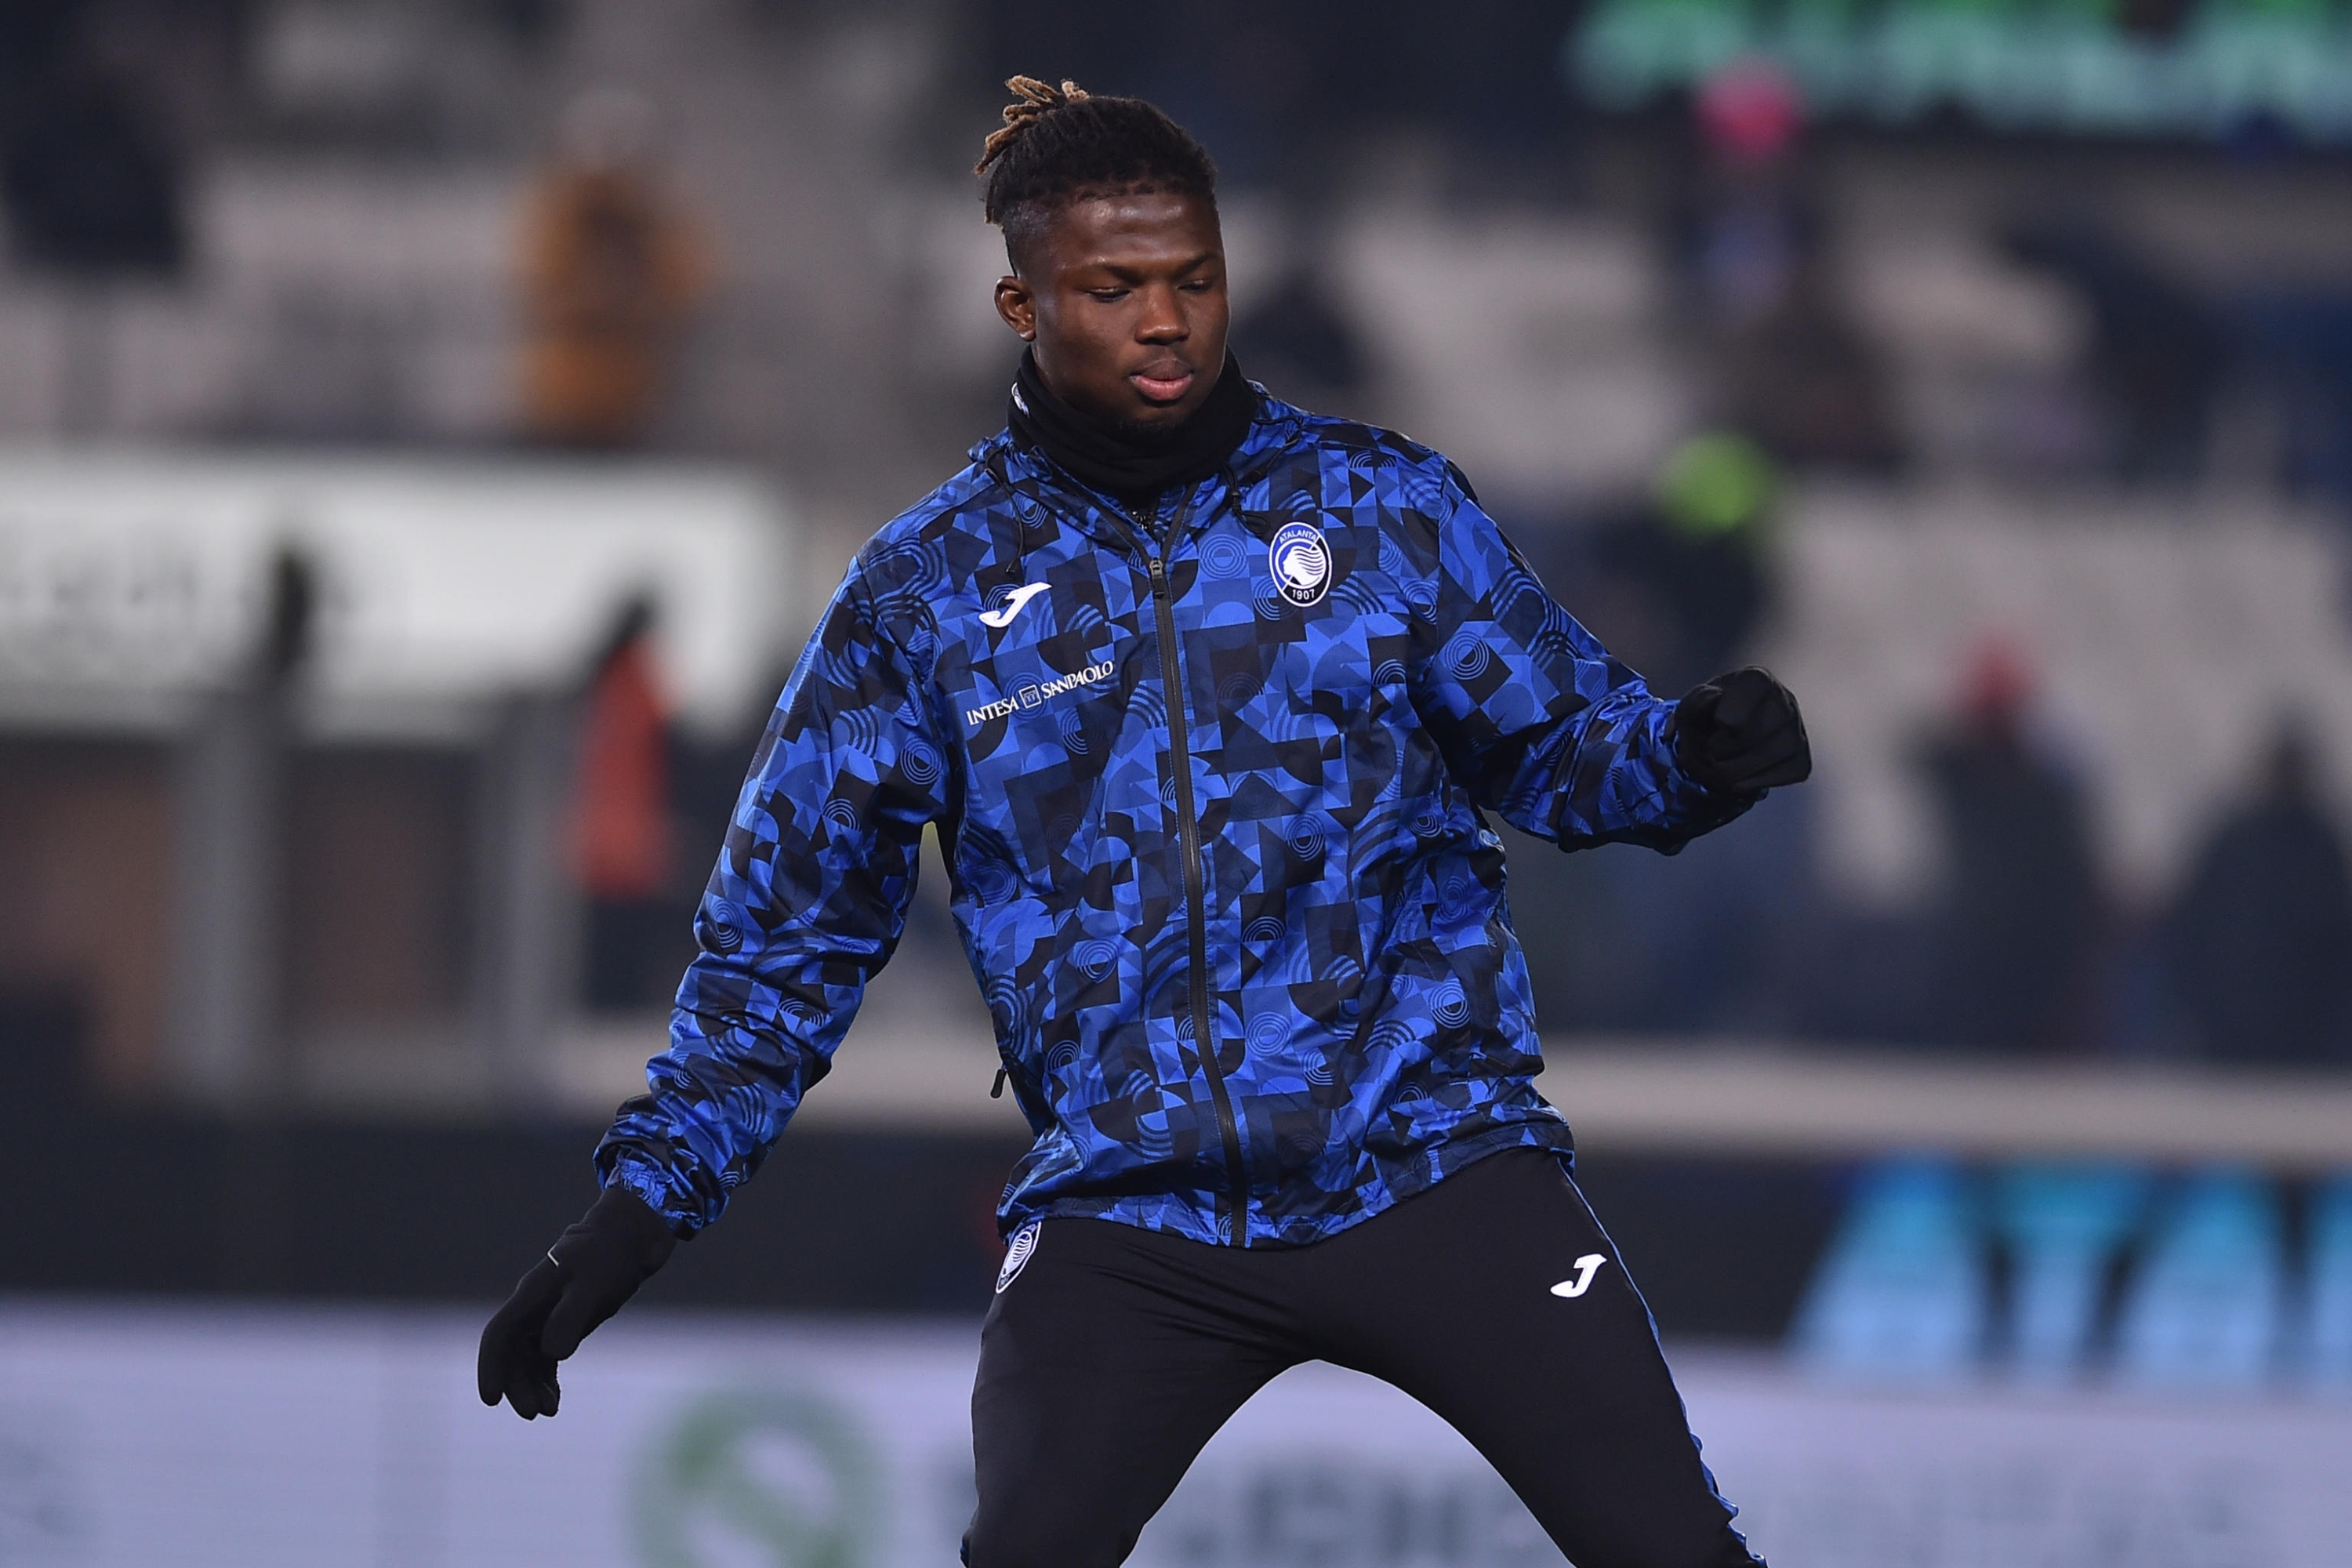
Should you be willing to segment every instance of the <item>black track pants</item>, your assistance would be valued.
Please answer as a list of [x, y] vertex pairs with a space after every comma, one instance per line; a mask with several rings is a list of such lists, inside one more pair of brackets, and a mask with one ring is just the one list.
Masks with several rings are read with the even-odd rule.
[[[1644, 1305], [1583, 1199], [1554, 1155], [1514, 1150], [1481, 1161], [1386, 1214], [1310, 1247], [1243, 1249], [1212, 1246], [1098, 1219], [1051, 1219], [987, 1316], [972, 1407], [979, 1504], [964, 1549], [970, 1568], [1113, 1568], [1213, 1433], [1257, 1388], [1291, 1365], [1318, 1359], [1382, 1378], [1453, 1424], [1494, 1466], [1576, 1568], [1744, 1568], [1754, 1563], [1702, 1463]], [[1586, 1288], [1570, 1298], [1554, 1292], [1583, 1277]]]

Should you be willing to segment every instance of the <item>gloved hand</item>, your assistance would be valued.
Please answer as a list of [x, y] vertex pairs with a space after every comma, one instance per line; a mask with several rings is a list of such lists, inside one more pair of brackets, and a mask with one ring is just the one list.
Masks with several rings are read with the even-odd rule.
[[1773, 787], [1803, 782], [1811, 773], [1810, 744], [1794, 696], [1766, 670], [1751, 665], [1697, 686], [1682, 699], [1672, 722], [1676, 759], [1685, 773], [1711, 792], [1751, 795]]
[[478, 1389], [485, 1405], [495, 1406], [503, 1396], [524, 1419], [555, 1415], [560, 1400], [556, 1364], [572, 1354], [587, 1334], [614, 1313], [668, 1258], [677, 1242], [666, 1221], [631, 1191], [617, 1184], [606, 1186], [582, 1220], [565, 1230], [549, 1254], [526, 1274], [484, 1330], [478, 1360]]

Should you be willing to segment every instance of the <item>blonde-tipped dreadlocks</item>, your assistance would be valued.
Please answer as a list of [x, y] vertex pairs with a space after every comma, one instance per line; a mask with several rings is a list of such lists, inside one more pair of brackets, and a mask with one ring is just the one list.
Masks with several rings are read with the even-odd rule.
[[1042, 79], [1015, 75], [1005, 83], [1016, 99], [1003, 110], [1004, 124], [987, 138], [974, 172], [983, 181], [984, 215], [1004, 231], [1008, 251], [1017, 254], [1056, 207], [1081, 195], [1178, 192], [1214, 202], [1215, 168], [1204, 148], [1157, 108], [1138, 99], [1091, 95], [1066, 79], [1057, 88]]
[[975, 175], [984, 175], [992, 163], [1042, 114], [1067, 104], [1086, 100], [1090, 95], [1066, 78], [1058, 89], [1043, 80], [1024, 75], [1014, 75], [1004, 85], [1018, 96], [1002, 110], [1004, 125], [986, 138], [981, 157], [972, 169]]

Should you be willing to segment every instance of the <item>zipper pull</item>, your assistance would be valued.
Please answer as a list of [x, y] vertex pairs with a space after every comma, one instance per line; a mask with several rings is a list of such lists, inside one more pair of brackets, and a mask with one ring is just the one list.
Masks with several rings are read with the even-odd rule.
[[1162, 559], [1156, 554], [1148, 557], [1147, 562], [1148, 570], [1155, 587], [1165, 589], [1164, 567]]
[[1008, 1074], [1008, 1069], [1001, 1066], [996, 1072], [992, 1087], [990, 1092], [990, 1099], [994, 1100], [1002, 1098]]

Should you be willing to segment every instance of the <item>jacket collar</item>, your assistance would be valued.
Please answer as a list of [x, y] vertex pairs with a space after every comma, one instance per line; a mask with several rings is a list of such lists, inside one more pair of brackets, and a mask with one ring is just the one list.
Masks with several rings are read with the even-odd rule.
[[[1104, 543], [1125, 552], [1150, 537], [1145, 519], [1131, 514], [1118, 502], [1077, 480], [1035, 449], [1014, 440], [1006, 427], [971, 446], [967, 457], [1011, 492], [1027, 522], [1034, 509], [1082, 530]], [[1258, 411], [1222, 473], [1199, 482], [1182, 495], [1178, 515], [1195, 521], [1203, 512], [1202, 488], [1232, 487], [1237, 506], [1247, 515], [1251, 493], [1262, 486], [1271, 467], [1304, 437], [1306, 417], [1301, 411], [1278, 400], [1253, 383], [1259, 395]]]

